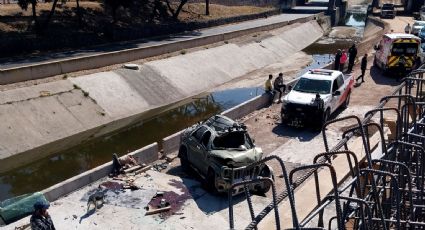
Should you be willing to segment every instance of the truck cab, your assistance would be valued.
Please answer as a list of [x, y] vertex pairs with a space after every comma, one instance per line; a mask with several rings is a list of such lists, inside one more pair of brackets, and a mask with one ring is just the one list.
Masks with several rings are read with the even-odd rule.
[[318, 69], [311, 70], [300, 77], [290, 92], [283, 99], [281, 112], [282, 122], [291, 126], [300, 126], [311, 125], [320, 128], [339, 107], [347, 107], [349, 103], [351, 91], [354, 84], [354, 78], [350, 75], [344, 75], [342, 72], [334, 70]]

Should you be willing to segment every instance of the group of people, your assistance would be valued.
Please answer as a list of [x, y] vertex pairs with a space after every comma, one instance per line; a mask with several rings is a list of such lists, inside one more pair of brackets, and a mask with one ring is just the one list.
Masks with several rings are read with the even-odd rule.
[[271, 96], [272, 103], [275, 96], [275, 94], [279, 93], [279, 96], [278, 103], [281, 103], [282, 101], [281, 99], [283, 94], [286, 90], [286, 85], [284, 84], [283, 77], [283, 73], [279, 73], [277, 78], [273, 81], [273, 76], [271, 73], [268, 78], [268, 79], [265, 84], [265, 91], [273, 96]]
[[[335, 56], [334, 69], [339, 71], [344, 72], [345, 64], [348, 61], [347, 73], [351, 73], [353, 69], [357, 55], [358, 52], [355, 44], [353, 44], [348, 50], [348, 54], [345, 49], [341, 50], [339, 48]], [[360, 78], [362, 83], [363, 81], [364, 83], [364, 76], [366, 71], [367, 65], [367, 54], [364, 54], [364, 55], [361, 60], [361, 74], [356, 80], [357, 82]]]

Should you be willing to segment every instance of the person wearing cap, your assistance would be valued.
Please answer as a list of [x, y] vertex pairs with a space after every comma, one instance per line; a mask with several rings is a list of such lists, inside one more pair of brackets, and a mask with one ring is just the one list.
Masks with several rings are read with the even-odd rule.
[[37, 201], [34, 205], [34, 212], [31, 217], [30, 221], [31, 227], [32, 230], [55, 230], [55, 228], [52, 220], [47, 210], [50, 206], [47, 202], [43, 201]]

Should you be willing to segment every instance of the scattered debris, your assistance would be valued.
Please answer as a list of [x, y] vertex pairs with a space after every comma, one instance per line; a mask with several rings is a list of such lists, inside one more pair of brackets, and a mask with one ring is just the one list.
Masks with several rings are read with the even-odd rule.
[[52, 94], [48, 91], [40, 91], [40, 96], [42, 97], [46, 97], [51, 95]]
[[128, 69], [135, 70], [139, 70], [139, 66], [137, 64], [133, 64], [129, 63], [130, 64], [125, 64], [124, 63], [123, 68]]
[[161, 172], [163, 170], [167, 169], [167, 168], [169, 164], [168, 162], [161, 162], [163, 163], [159, 163], [155, 164], [152, 166], [154, 170], [159, 171], [157, 172]]
[[108, 182], [104, 182], [99, 185], [100, 188], [102, 188], [102, 187], [113, 191], [116, 190], [122, 190], [123, 188], [123, 184], [116, 182], [110, 181], [106, 181]]

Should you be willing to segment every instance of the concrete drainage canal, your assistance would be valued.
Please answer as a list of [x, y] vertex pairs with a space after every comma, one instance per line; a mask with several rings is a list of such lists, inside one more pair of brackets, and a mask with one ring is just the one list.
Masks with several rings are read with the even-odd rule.
[[[263, 85], [244, 88], [229, 88], [193, 98], [183, 105], [165, 112], [110, 136], [96, 139], [62, 152], [57, 153], [45, 158], [0, 174], [0, 201], [11, 197], [42, 190], [71, 177], [109, 161], [113, 153], [123, 155], [154, 142], [159, 142], [164, 138], [191, 125], [264, 93]], [[361, 39], [363, 32], [365, 16], [355, 16], [349, 13], [347, 17], [347, 26], [335, 27], [328, 36], [321, 39], [302, 51], [312, 56], [313, 61], [303, 69], [296, 72], [297, 77], [310, 69], [328, 66], [333, 60], [336, 49], [346, 49], [354, 42], [358, 43]]]

